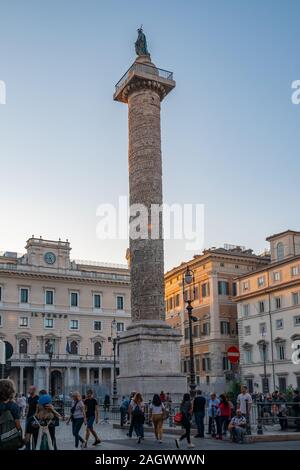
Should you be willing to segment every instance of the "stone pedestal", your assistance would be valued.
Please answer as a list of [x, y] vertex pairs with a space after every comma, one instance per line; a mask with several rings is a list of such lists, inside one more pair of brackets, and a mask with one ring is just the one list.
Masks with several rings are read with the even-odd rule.
[[141, 392], [145, 402], [152, 398], [155, 393], [159, 394], [162, 390], [171, 394], [173, 402], [177, 402], [181, 400], [183, 395], [187, 390], [186, 377], [180, 373], [180, 343], [181, 337], [180, 333], [169, 327], [164, 321], [143, 321], [143, 322], [129, 326], [126, 332], [120, 337], [119, 344], [120, 375], [118, 378], [118, 392], [119, 396], [128, 395], [133, 391]]

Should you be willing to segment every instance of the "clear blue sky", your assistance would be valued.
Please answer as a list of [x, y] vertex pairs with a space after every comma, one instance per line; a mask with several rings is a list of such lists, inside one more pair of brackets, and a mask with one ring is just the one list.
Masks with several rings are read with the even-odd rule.
[[[151, 0], [104, 1], [100, 0], [2, 0], [0, 7], [0, 77], [7, 85], [7, 105], [0, 105], [1, 215], [0, 250], [23, 251], [25, 240], [33, 234], [55, 239], [69, 238], [73, 248], [72, 257], [123, 263], [127, 241], [102, 242], [96, 238], [96, 208], [101, 203], [116, 203], [118, 196], [128, 193], [127, 158], [127, 107], [112, 100], [114, 85], [133, 61], [137, 26], [143, 23], [153, 61], [160, 67], [174, 71], [177, 87], [164, 101], [162, 115], [164, 195], [167, 203], [205, 203], [205, 247], [234, 243], [260, 250], [266, 247], [265, 236], [288, 228], [299, 229], [300, 171], [299, 146], [300, 106], [291, 104], [291, 82], [300, 78], [299, 48], [300, 44], [300, 5], [299, 1], [253, 0]], [[193, 254], [185, 251], [182, 243], [166, 243], [166, 266], [170, 267]]]

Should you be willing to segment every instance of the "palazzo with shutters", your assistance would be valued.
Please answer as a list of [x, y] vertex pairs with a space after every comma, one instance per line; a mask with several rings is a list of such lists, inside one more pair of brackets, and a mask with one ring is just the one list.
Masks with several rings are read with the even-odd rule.
[[270, 244], [271, 262], [266, 266], [250, 274], [245, 274], [237, 280], [238, 295], [235, 299], [238, 305], [239, 339], [241, 354], [241, 371], [242, 379], [248, 386], [250, 392], [271, 392], [278, 389], [284, 393], [289, 386], [300, 389], [300, 356], [298, 352], [300, 347], [300, 232], [289, 230], [271, 236], [266, 239]]
[[195, 281], [195, 299], [193, 303], [193, 316], [197, 318], [197, 322], [193, 322], [194, 361], [197, 385], [205, 392], [213, 391], [220, 393], [226, 390], [234, 375], [227, 357], [228, 346], [238, 345], [237, 319], [237, 307], [234, 300], [236, 293], [236, 275], [245, 274], [264, 266], [269, 262], [269, 257], [264, 255], [255, 255], [252, 251], [239, 246], [225, 245], [224, 248], [213, 248], [206, 250], [201, 254], [167, 272], [165, 276], [165, 288], [166, 318], [168, 323], [174, 328], [179, 329], [182, 334], [181, 353], [182, 370], [186, 375], [189, 382], [190, 362], [188, 317], [183, 302], [182, 277], [187, 265], [194, 271]]
[[52, 241], [32, 236], [27, 242], [25, 254], [21, 255], [11, 252], [0, 252], [0, 338], [8, 344], [13, 353], [6, 366], [5, 374], [15, 381], [19, 393], [27, 393], [29, 385], [34, 384], [40, 389], [51, 389], [52, 395], [67, 394], [72, 390], [78, 389], [83, 392], [89, 386], [100, 388], [99, 394], [110, 393], [112, 389], [113, 375], [113, 338], [126, 329], [130, 321], [130, 276], [126, 265], [122, 266], [71, 260], [70, 255], [71, 248], [69, 241]]

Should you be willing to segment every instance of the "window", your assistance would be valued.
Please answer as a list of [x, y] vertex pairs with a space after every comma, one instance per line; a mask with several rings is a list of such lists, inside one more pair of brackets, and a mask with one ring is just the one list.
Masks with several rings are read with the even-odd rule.
[[72, 354], [77, 355], [78, 353], [78, 345], [77, 341], [73, 340], [72, 342], [71, 340], [70, 349], [70, 354]]
[[244, 281], [243, 284], [243, 290], [245, 291], [249, 289], [249, 281]]
[[173, 297], [170, 297], [169, 300], [169, 310], [172, 310], [173, 308]]
[[210, 371], [211, 369], [211, 361], [209, 355], [205, 355], [202, 359], [202, 367], [203, 371]]
[[245, 364], [253, 363], [252, 362], [252, 349], [248, 349], [244, 351], [244, 360]]
[[2, 288], [0, 285], [0, 303], [2, 300]]
[[294, 319], [294, 326], [300, 326], [300, 316], [295, 316]]
[[259, 326], [259, 333], [260, 335], [264, 335], [268, 332], [267, 331], [266, 323], [260, 323]]
[[276, 329], [282, 329], [284, 325], [284, 323], [283, 319], [277, 319], [276, 322]]
[[195, 356], [195, 368], [196, 372], [200, 372], [200, 356], [196, 355], [198, 356]]
[[245, 336], [250, 335], [251, 335], [251, 327], [252, 326], [248, 325], [244, 327], [244, 332]]
[[116, 302], [117, 310], [124, 310], [124, 296], [118, 295], [116, 299]]
[[101, 295], [99, 294], [94, 294], [94, 308], [96, 309], [100, 309], [101, 307]]
[[19, 322], [19, 326], [22, 327], [28, 327], [28, 317], [20, 317]]
[[23, 303], [28, 303], [29, 293], [28, 289], [26, 288], [21, 288], [20, 291], [20, 302]]
[[277, 343], [276, 350], [277, 348], [277, 360], [285, 360], [285, 343], [283, 342], [279, 342], [281, 343]]
[[2, 321], [2, 315], [0, 315], [0, 327], [2, 327], [3, 326]]
[[247, 378], [246, 381], [246, 383], [248, 390], [249, 393], [252, 394], [254, 389], [253, 388], [253, 379], [251, 378]]
[[296, 377], [297, 383], [296, 381], [297, 385], [297, 389], [300, 390], [300, 376], [298, 376]]
[[294, 306], [297, 305], [299, 305], [299, 294], [298, 292], [296, 293], [292, 293], [292, 302]]
[[268, 347], [266, 343], [265, 348], [265, 350], [262, 344], [260, 344], [259, 347], [260, 361], [263, 362], [268, 360]]
[[180, 295], [178, 294], [176, 294], [175, 299], [175, 307], [178, 307], [180, 304]]
[[227, 356], [223, 356], [222, 362], [223, 370], [226, 371], [231, 369], [231, 363], [229, 361]]
[[201, 286], [201, 295], [203, 298], [209, 296], [209, 283], [203, 283]]
[[279, 297], [275, 297], [274, 301], [275, 305], [275, 309], [277, 310], [281, 308], [281, 298]]
[[280, 272], [278, 271], [273, 273], [273, 277], [274, 281], [280, 281]]
[[200, 299], [199, 298], [199, 290], [198, 286], [195, 286], [194, 291], [194, 300]]
[[285, 393], [286, 391], [287, 386], [286, 385], [286, 377], [280, 377], [278, 378], [279, 392]]
[[124, 330], [124, 323], [122, 322], [117, 322], [117, 332], [123, 332]]
[[204, 336], [208, 336], [210, 333], [210, 324], [209, 322], [205, 322], [203, 325], [203, 334]]
[[259, 313], [264, 313], [265, 311], [265, 302], [263, 301], [259, 301], [258, 305], [258, 309]]
[[248, 317], [250, 309], [249, 306], [249, 304], [244, 304], [243, 307], [243, 315], [246, 317]]
[[97, 331], [101, 331], [102, 329], [102, 322], [100, 321], [94, 321], [94, 330]]
[[201, 325], [197, 324], [193, 326], [193, 336], [194, 338], [198, 338], [200, 335], [200, 326]]
[[277, 260], [280, 260], [284, 258], [284, 246], [282, 242], [279, 242], [277, 245], [276, 249], [277, 253]]
[[76, 292], [71, 292], [70, 297], [70, 303], [71, 307], [78, 307], [78, 293]]
[[48, 329], [52, 329], [54, 326], [54, 320], [51, 318], [45, 318], [44, 321], [44, 327]]
[[235, 282], [233, 282], [232, 287], [232, 295], [235, 296], [237, 295], [237, 283]]
[[79, 321], [77, 320], [70, 320], [70, 329], [73, 330], [78, 330], [79, 328]]
[[264, 276], [260, 276], [259, 278], [258, 276], [257, 282], [259, 287], [260, 287], [264, 286], [265, 282], [265, 280]]
[[53, 305], [54, 303], [54, 292], [51, 290], [46, 290], [45, 295], [45, 304], [48, 305]]
[[220, 325], [221, 334], [228, 335], [230, 332], [230, 323], [226, 321], [222, 321], [221, 320]]
[[221, 295], [229, 295], [229, 283], [225, 281], [218, 281], [218, 294]]
[[97, 356], [101, 356], [102, 352], [102, 346], [100, 342], [95, 342], [94, 345], [94, 355]]
[[291, 269], [291, 275], [293, 276], [297, 276], [299, 273], [299, 266], [293, 266]]
[[20, 340], [19, 345], [19, 353], [22, 354], [27, 354], [28, 350], [28, 345], [27, 340], [23, 338], [23, 339]]

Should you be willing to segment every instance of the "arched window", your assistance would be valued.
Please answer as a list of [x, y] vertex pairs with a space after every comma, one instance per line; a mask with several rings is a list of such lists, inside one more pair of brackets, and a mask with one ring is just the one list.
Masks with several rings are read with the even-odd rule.
[[277, 245], [277, 260], [280, 260], [284, 258], [284, 246], [282, 242], [279, 242]]
[[73, 354], [78, 354], [78, 345], [77, 341], [73, 340], [70, 345], [70, 353]]
[[22, 354], [27, 354], [28, 349], [28, 345], [27, 340], [23, 338], [23, 339], [20, 340], [19, 345], [19, 353]]
[[102, 346], [100, 342], [95, 342], [94, 345], [94, 355], [97, 356], [101, 356], [102, 352]]

